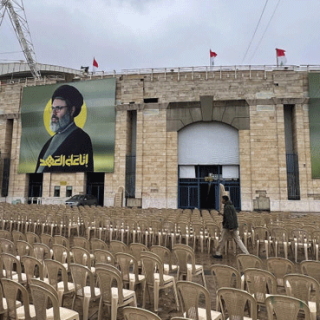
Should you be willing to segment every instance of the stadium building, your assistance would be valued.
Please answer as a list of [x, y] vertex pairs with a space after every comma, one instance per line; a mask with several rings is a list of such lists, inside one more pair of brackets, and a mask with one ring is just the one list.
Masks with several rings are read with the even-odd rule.
[[[305, 66], [274, 67], [270, 66], [251, 66], [126, 70], [122, 72], [86, 74], [77, 70], [40, 64], [41, 80], [33, 80], [26, 64], [0, 64], [0, 138], [1, 160], [0, 168], [1, 202], [22, 203], [63, 204], [71, 195], [88, 193], [98, 196], [100, 205], [137, 207], [218, 209], [221, 184], [228, 193], [238, 210], [250, 211], [255, 210], [320, 212], [320, 68]], [[84, 101], [80, 114], [75, 118], [77, 126], [82, 128], [91, 138], [94, 164], [93, 171], [78, 171], [83, 154], [74, 154], [67, 156], [47, 156], [42, 159], [39, 155], [43, 146], [53, 135], [50, 126], [52, 95], [56, 89], [65, 84], [73, 86], [81, 92]], [[46, 168], [41, 174], [37, 169], [38, 162]]]

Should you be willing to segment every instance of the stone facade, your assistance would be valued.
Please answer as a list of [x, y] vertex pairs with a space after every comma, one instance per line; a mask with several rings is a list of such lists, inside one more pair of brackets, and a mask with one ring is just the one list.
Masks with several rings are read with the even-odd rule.
[[[174, 72], [154, 74], [145, 74], [117, 75], [116, 98], [116, 111], [115, 160], [114, 173], [105, 173], [104, 206], [114, 206], [116, 196], [125, 205], [126, 157], [130, 152], [132, 123], [128, 112], [135, 110], [137, 114], [136, 129], [136, 157], [135, 198], [140, 199], [141, 207], [176, 208], [178, 201], [178, 131], [186, 126], [199, 121], [220, 121], [239, 129], [241, 204], [242, 210], [301, 211], [320, 212], [320, 180], [311, 178], [310, 141], [308, 107], [308, 72], [284, 70], [268, 71], [237, 70], [208, 72]], [[28, 195], [28, 175], [17, 173], [19, 158], [21, 127], [19, 111], [23, 84], [19, 83], [6, 84], [2, 83], [0, 89], [0, 137], [1, 159], [11, 158], [8, 196], [3, 201], [12, 201], [18, 199], [25, 201]], [[300, 200], [288, 200], [284, 116], [284, 105], [294, 105], [293, 124], [293, 140], [299, 161]], [[86, 175], [82, 173], [72, 174], [57, 174], [45, 173], [43, 177], [42, 203], [64, 203], [67, 186], [73, 186], [73, 194], [86, 192]], [[60, 186], [60, 195], [58, 199], [53, 196], [55, 186]], [[3, 161], [1, 161], [0, 177], [3, 181]], [[52, 83], [47, 80], [35, 84], [42, 85]], [[27, 85], [36, 85], [30, 81]], [[155, 103], [148, 103], [152, 99]]]

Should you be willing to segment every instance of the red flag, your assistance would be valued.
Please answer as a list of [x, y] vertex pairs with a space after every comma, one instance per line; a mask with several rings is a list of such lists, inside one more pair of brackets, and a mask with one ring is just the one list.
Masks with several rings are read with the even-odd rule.
[[211, 48], [210, 50], [210, 59], [211, 57], [215, 58], [217, 55], [215, 52], [211, 51]]
[[211, 48], [210, 50], [210, 66], [214, 66], [214, 60], [217, 55], [215, 52], [211, 51]]
[[277, 66], [282, 66], [286, 65], [287, 61], [285, 54], [286, 51], [285, 50], [276, 48], [276, 54], [277, 62]]
[[96, 60], [95, 59], [94, 57], [93, 62], [93, 67], [97, 67], [98, 69], [98, 64]]
[[285, 56], [285, 50], [276, 48], [277, 57]]

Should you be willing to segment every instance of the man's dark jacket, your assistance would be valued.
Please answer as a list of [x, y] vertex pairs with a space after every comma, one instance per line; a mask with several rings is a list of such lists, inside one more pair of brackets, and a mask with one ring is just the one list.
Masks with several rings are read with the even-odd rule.
[[[57, 166], [45, 167], [43, 172], [93, 172], [93, 152], [91, 140], [88, 134], [81, 129], [82, 128], [77, 128], [64, 140], [55, 152], [51, 155], [53, 158], [56, 156], [64, 155], [66, 159], [73, 154], [73, 155], [88, 154], [88, 158], [89, 156], [87, 167], [86, 165], [70, 166], [63, 166], [65, 167]], [[46, 152], [47, 148], [48, 148], [53, 137], [51, 137], [44, 146], [41, 151], [39, 155], [35, 172], [37, 172], [38, 168], [40, 164], [40, 159], [42, 159]]]
[[231, 201], [229, 200], [225, 203], [224, 207], [223, 226], [224, 229], [229, 229], [229, 230], [238, 228], [238, 223], [237, 214], [235, 209]]

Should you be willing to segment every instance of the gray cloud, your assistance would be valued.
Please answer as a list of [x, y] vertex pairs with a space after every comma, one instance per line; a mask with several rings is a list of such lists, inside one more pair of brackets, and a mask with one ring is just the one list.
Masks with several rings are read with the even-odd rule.
[[[78, 68], [82, 65], [92, 66], [93, 55], [98, 62], [100, 70], [115, 70], [151, 67], [202, 66], [209, 64], [209, 48], [217, 52], [216, 65], [240, 65], [255, 28], [265, 1], [241, 0], [113, 0], [106, 1], [100, 0], [71, 0], [67, 1], [31, 0], [24, 3], [38, 62]], [[257, 50], [257, 45], [276, 5], [279, 0], [270, 0], [244, 64], [275, 64], [275, 47], [286, 49], [288, 64], [319, 64], [319, 36], [317, 32], [320, 26], [318, 15], [320, 11], [320, 0], [282, 0], [266, 34]], [[21, 50], [7, 16], [0, 29], [0, 52], [15, 51]], [[23, 54], [0, 54], [0, 59], [24, 59]], [[255, 56], [251, 56], [256, 49]]]

